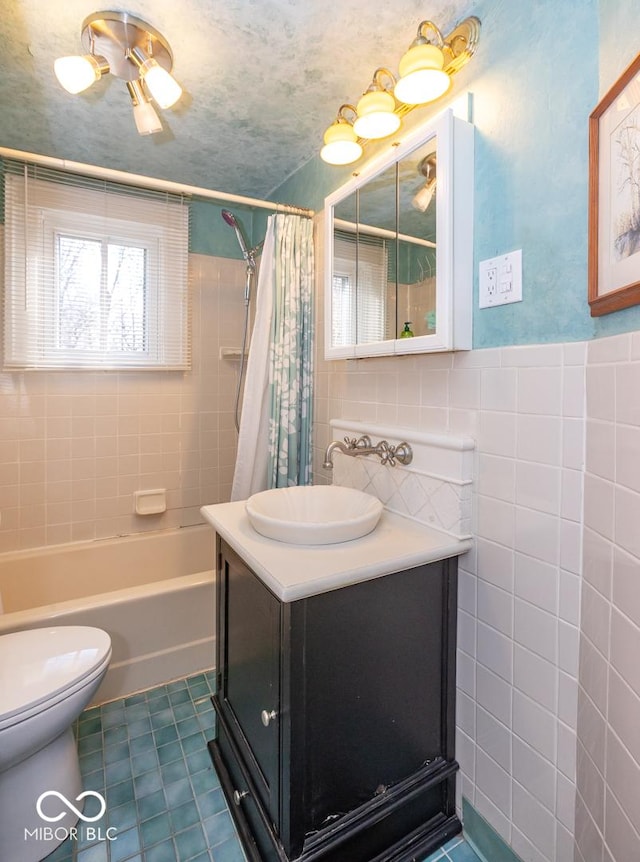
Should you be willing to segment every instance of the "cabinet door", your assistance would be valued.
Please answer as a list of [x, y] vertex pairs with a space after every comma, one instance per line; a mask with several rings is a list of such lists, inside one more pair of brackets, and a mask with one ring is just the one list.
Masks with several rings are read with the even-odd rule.
[[277, 828], [279, 816], [279, 764], [280, 746], [279, 719], [280, 689], [280, 603], [224, 542], [222, 548], [220, 621], [222, 684], [220, 699], [263, 803]]

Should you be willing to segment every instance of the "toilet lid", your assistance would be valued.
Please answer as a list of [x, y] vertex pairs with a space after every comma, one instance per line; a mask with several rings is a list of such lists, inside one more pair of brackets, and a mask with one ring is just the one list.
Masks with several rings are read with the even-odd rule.
[[0, 636], [0, 719], [5, 719], [38, 705], [66, 689], [76, 685], [88, 676], [108, 658], [112, 641], [107, 633], [94, 627], [76, 626], [61, 626], [13, 633]]

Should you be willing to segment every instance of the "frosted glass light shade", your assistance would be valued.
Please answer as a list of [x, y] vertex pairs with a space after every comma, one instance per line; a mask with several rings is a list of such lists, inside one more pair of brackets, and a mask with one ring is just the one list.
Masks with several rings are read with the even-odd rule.
[[156, 133], [162, 131], [162, 124], [156, 112], [151, 103], [147, 101], [143, 101], [133, 106], [133, 112], [137, 130], [140, 135], [147, 135]]
[[370, 139], [377, 139], [386, 137], [394, 133], [399, 128], [401, 121], [399, 116], [394, 113], [395, 101], [390, 93], [380, 90], [374, 90], [363, 95], [357, 105], [357, 112], [358, 116], [354, 123], [353, 129], [359, 137]]
[[151, 95], [160, 107], [164, 109], [169, 108], [177, 102], [182, 94], [182, 88], [169, 72], [168, 72], [153, 59], [147, 59], [140, 67], [140, 73]]
[[422, 186], [412, 199], [412, 206], [416, 209], [422, 212], [425, 212], [429, 206], [433, 197], [436, 187], [436, 180], [434, 179]]
[[77, 94], [87, 89], [102, 76], [103, 65], [94, 55], [75, 55], [58, 58], [54, 62], [54, 72], [61, 86], [68, 92], [72, 94]]
[[356, 134], [349, 122], [335, 122], [324, 132], [324, 144], [320, 154], [322, 159], [329, 164], [338, 165], [350, 164], [362, 156], [362, 146], [358, 143]]
[[394, 89], [394, 94], [399, 101], [411, 105], [427, 103], [436, 99], [448, 91], [451, 85], [451, 77], [443, 71], [444, 61], [444, 56], [439, 46], [427, 43], [412, 46], [403, 56], [399, 65], [399, 71], [400, 77]]

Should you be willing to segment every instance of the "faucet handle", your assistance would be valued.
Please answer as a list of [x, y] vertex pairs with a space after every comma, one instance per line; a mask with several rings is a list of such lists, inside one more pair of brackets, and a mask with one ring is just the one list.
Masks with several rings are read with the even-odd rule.
[[409, 443], [404, 441], [395, 446], [394, 456], [397, 461], [403, 465], [407, 465], [411, 463], [413, 459], [413, 452]]

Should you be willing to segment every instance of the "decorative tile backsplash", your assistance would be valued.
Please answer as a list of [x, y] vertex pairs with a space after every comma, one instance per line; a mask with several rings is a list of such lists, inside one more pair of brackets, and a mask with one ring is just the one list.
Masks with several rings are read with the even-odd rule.
[[474, 441], [464, 437], [424, 433], [412, 430], [365, 424], [343, 420], [331, 420], [335, 440], [369, 434], [374, 444], [384, 438], [393, 446], [403, 441], [409, 443], [413, 450], [413, 459], [410, 465], [383, 465], [377, 456], [348, 456], [336, 450], [333, 457], [333, 484], [359, 489], [377, 497], [387, 509], [460, 538], [468, 538], [471, 534], [472, 477]]

